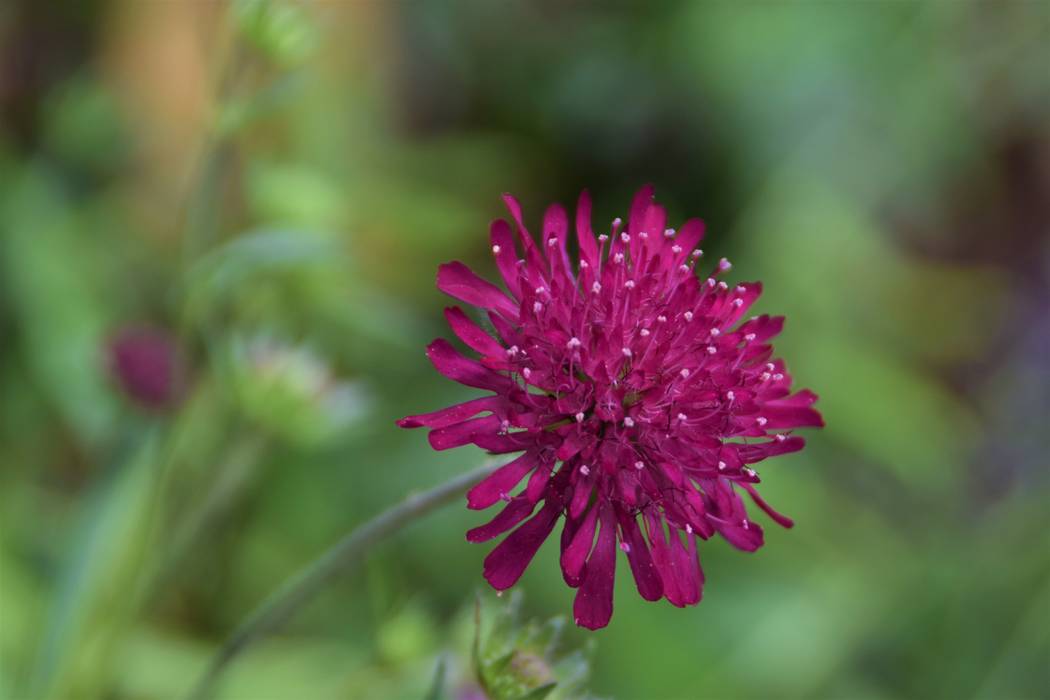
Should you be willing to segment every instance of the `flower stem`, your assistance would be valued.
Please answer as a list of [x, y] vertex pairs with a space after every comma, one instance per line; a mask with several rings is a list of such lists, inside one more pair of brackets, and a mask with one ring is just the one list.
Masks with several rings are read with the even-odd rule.
[[255, 641], [278, 629], [330, 582], [336, 575], [347, 571], [358, 564], [371, 547], [415, 520], [427, 514], [461, 494], [469, 487], [477, 483], [501, 466], [501, 461], [490, 460], [480, 467], [456, 477], [425, 492], [410, 495], [403, 501], [357, 527], [289, 580], [253, 611], [225, 642], [213, 658], [187, 698], [191, 700], [204, 700], [210, 696], [214, 684], [225, 668], [241, 652]]

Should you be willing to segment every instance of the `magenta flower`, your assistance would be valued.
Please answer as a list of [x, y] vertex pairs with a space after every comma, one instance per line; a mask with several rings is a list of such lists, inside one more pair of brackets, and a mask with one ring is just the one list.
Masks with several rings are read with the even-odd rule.
[[625, 554], [642, 598], [686, 606], [700, 602], [703, 580], [695, 541], [718, 533], [736, 547], [751, 552], [763, 545], [763, 529], [747, 517], [742, 491], [781, 526], [791, 527], [793, 521], [773, 510], [755, 491], [760, 479], [751, 466], [769, 457], [800, 450], [805, 443], [791, 429], [824, 425], [811, 391], [790, 392], [791, 377], [768, 343], [782, 329], [783, 317], [755, 316], [740, 322], [762, 291], [757, 281], [733, 285], [717, 279], [732, 267], [722, 258], [709, 278], [698, 279], [704, 224], [693, 218], [676, 231], [666, 227], [666, 210], [653, 202], [651, 185], [636, 194], [625, 229], [617, 218], [608, 234], [592, 234], [589, 194], [580, 195], [575, 221], [580, 260], [574, 268], [568, 250], [569, 224], [565, 209], [553, 204], [544, 215], [542, 244], [537, 245], [524, 225], [519, 203], [510, 195], [503, 196], [517, 229], [498, 219], [491, 226], [492, 250], [509, 294], [483, 280], [459, 261], [440, 266], [436, 285], [447, 294], [486, 311], [493, 333], [485, 331], [456, 306], [445, 310], [455, 336], [482, 357], [479, 361], [465, 358], [444, 339], [435, 340], [426, 352], [438, 371], [459, 383], [492, 392], [482, 398], [399, 421], [401, 427], [430, 427], [429, 443], [438, 451], [472, 443], [496, 454], [523, 453], [468, 492], [468, 508], [485, 509], [503, 500], [502, 510], [489, 522], [466, 533], [470, 542], [484, 542], [514, 529], [484, 560], [484, 577], [499, 591], [514, 585], [562, 515], [561, 567], [566, 583], [575, 588], [574, 617], [577, 624], [595, 630], [611, 620], [617, 543]]
[[171, 408], [178, 400], [183, 387], [184, 373], [181, 359], [174, 336], [164, 329], [144, 326], [128, 326], [120, 329], [107, 345], [109, 372], [129, 398], [141, 407], [151, 411], [161, 411]]

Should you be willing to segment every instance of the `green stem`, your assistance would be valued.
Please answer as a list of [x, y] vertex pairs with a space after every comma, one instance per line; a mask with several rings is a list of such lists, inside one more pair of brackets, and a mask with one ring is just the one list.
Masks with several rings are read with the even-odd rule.
[[502, 463], [490, 461], [481, 467], [454, 478], [423, 493], [411, 495], [401, 502], [354, 529], [319, 557], [286, 582], [254, 611], [230, 636], [209, 663], [205, 671], [187, 697], [191, 700], [204, 700], [210, 696], [213, 686], [224, 669], [241, 652], [255, 641], [278, 629], [330, 582], [334, 577], [358, 564], [370, 548], [414, 521], [448, 502], [493, 472]]

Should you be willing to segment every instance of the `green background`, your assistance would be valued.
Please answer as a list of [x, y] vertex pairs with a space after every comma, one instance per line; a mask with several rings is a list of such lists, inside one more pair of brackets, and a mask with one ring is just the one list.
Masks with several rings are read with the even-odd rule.
[[[760, 310], [789, 317], [778, 347], [802, 386], [816, 390], [827, 424], [801, 453], [777, 459], [763, 470], [766, 498], [798, 523], [790, 532], [769, 523], [766, 548], [746, 555], [715, 539], [700, 546], [707, 581], [703, 603], [685, 611], [640, 600], [621, 557], [612, 625], [594, 634], [572, 629], [570, 642], [595, 641], [591, 691], [614, 698], [1050, 698], [1050, 537], [1047, 427], [1050, 423], [1050, 5], [1044, 2], [756, 2], [564, 3], [551, 1], [247, 3], [192, 2], [24, 3], [0, 7], [0, 697], [163, 699], [183, 694], [218, 643], [269, 591], [346, 531], [404, 495], [476, 466], [484, 456], [471, 448], [432, 454], [422, 431], [399, 431], [395, 419], [476, 395], [436, 375], [423, 355], [424, 344], [445, 333], [434, 277], [438, 263], [457, 258], [493, 276], [486, 224], [503, 213], [498, 195], [513, 191], [534, 223], [551, 200], [569, 204], [588, 186], [599, 222], [623, 214], [635, 188], [652, 181], [674, 220], [705, 218], [707, 259], [731, 258], [734, 279], [764, 281]], [[487, 518], [454, 503], [374, 551], [363, 570], [336, 583], [283, 633], [254, 647], [230, 670], [221, 698], [423, 698], [440, 654], [453, 650], [450, 698], [464, 681], [470, 609], [479, 590], [486, 547], [464, 542], [463, 531]], [[135, 409], [106, 374], [106, 340], [124, 324], [151, 324], [177, 335], [189, 378], [180, 405], [164, 413]], [[569, 614], [573, 592], [562, 583], [551, 541], [521, 580], [527, 614]]]

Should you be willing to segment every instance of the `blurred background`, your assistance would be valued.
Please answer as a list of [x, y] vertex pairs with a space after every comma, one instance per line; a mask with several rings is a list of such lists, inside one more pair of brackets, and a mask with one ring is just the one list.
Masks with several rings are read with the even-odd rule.
[[[432, 454], [422, 432], [399, 431], [394, 420], [475, 395], [432, 371], [422, 347], [444, 331], [435, 265], [458, 258], [491, 276], [487, 222], [504, 215], [498, 195], [513, 191], [534, 223], [551, 200], [572, 204], [584, 186], [595, 196], [596, 222], [624, 214], [633, 190], [650, 180], [675, 219], [705, 218], [709, 259], [730, 256], [740, 279], [765, 282], [761, 311], [789, 317], [778, 349], [803, 385], [818, 391], [827, 424], [801, 453], [778, 459], [763, 472], [767, 499], [798, 522], [791, 532], [769, 527], [766, 547], [748, 556], [715, 539], [700, 547], [708, 579], [703, 603], [687, 611], [640, 600], [621, 560], [613, 624], [597, 633], [566, 629], [566, 647], [592, 644], [590, 693], [615, 698], [1050, 698], [1050, 443], [1050, 6], [1044, 2], [564, 3], [547, 0], [396, 2], [15, 2], [0, 9], [0, 697], [168, 699], [182, 696], [225, 636], [280, 582], [382, 506], [476, 466], [485, 456], [471, 448]], [[423, 698], [444, 668], [443, 698], [473, 698], [469, 653], [474, 599], [500, 607], [480, 576], [487, 547], [465, 543], [464, 530], [488, 518], [453, 503], [372, 552], [364, 569], [336, 582], [283, 632], [251, 648], [226, 674], [220, 698]], [[549, 541], [521, 581], [526, 619], [570, 614], [572, 594], [558, 575], [556, 544]]]

